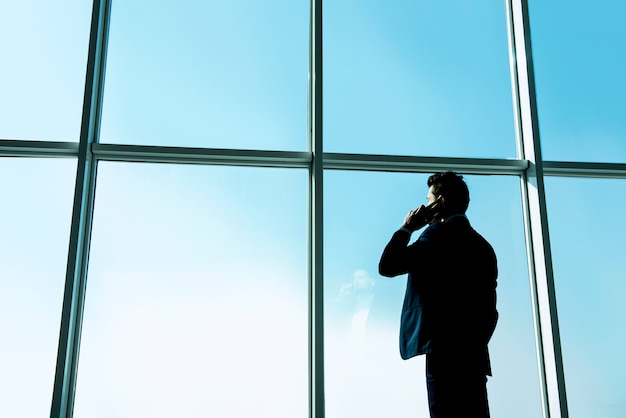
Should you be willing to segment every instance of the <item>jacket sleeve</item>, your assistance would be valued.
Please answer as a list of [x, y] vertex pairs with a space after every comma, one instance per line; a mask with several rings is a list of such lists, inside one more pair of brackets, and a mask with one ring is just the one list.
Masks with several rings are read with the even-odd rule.
[[403, 230], [396, 231], [387, 245], [384, 250], [379, 263], [379, 274], [386, 277], [393, 277], [407, 273], [410, 271], [415, 271], [419, 263], [428, 258], [429, 238], [431, 227], [428, 227], [421, 235], [415, 243], [408, 245], [410, 238], [410, 234]]

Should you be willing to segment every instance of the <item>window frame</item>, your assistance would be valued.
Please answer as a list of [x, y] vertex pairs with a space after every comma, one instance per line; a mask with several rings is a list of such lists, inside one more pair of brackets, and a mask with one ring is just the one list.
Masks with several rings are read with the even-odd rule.
[[72, 158], [77, 160], [76, 182], [55, 381], [52, 393], [51, 418], [72, 418], [87, 271], [93, 205], [98, 161], [158, 162], [163, 163], [270, 167], [305, 168], [309, 174], [308, 254], [309, 302], [309, 417], [324, 418], [323, 227], [323, 178], [325, 170], [391, 171], [417, 173], [452, 170], [465, 174], [515, 175], [520, 181], [520, 194], [523, 204], [525, 231], [540, 383], [542, 394], [543, 417], [567, 418], [568, 414], [556, 303], [544, 185], [544, 176], [626, 179], [626, 164], [607, 163], [543, 161], [541, 153], [527, 0], [506, 0], [512, 87], [514, 105], [518, 154], [516, 159], [449, 158], [336, 153], [324, 153], [322, 131], [323, 121], [322, 0], [311, 0], [310, 7], [308, 137], [308, 150], [304, 152], [101, 144], [98, 140], [102, 101], [111, 0], [94, 0], [86, 75], [80, 139], [80, 143], [0, 139], [0, 157]]

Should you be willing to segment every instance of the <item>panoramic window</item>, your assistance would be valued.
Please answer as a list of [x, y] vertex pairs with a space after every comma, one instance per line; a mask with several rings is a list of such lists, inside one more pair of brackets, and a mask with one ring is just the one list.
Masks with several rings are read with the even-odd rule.
[[0, 163], [0, 190], [2, 197], [0, 212], [0, 328], [3, 342], [0, 346], [0, 389], [2, 404], [2, 415], [9, 417], [40, 417], [49, 415], [56, 360], [66, 267], [76, 163], [69, 160], [15, 159], [1, 158]]
[[157, 417], [255, 416], [291, 418], [307, 416], [306, 173], [301, 171], [251, 168], [229, 168], [113, 163], [101, 163], [99, 173], [76, 400], [76, 417], [144, 416]]
[[75, 141], [79, 140], [89, 36], [91, 9], [89, 2], [52, 2], [37, 0], [4, 2], [0, 8], [0, 50], [2, 54], [2, 64], [0, 68], [0, 139], [40, 140], [53, 141]]
[[[406, 275], [390, 279], [378, 275], [378, 264], [383, 248], [402, 223], [407, 212], [426, 201], [428, 175], [348, 172], [332, 171], [325, 174], [325, 295], [326, 415], [330, 418], [353, 416], [373, 418], [388, 415], [405, 418], [428, 414], [424, 369], [424, 355], [405, 361], [401, 360], [398, 347], [399, 320], [406, 283]], [[524, 418], [541, 415], [531, 307], [518, 180], [514, 177], [466, 176], [472, 200], [467, 215], [474, 228], [490, 241], [498, 256], [499, 277], [497, 290], [500, 319], [490, 346], [494, 376], [488, 380], [491, 415]]]
[[568, 400], [571, 416], [582, 416], [620, 417], [626, 415], [626, 404], [624, 400], [626, 365], [622, 354], [626, 351], [626, 338], [623, 332], [626, 310], [623, 301], [626, 290], [626, 263], [623, 252], [626, 233], [626, 221], [623, 216], [626, 205], [626, 180], [546, 178], [546, 189], [553, 256], [555, 284]]
[[516, 155], [506, 23], [505, 2], [470, 4], [457, 0], [450, 2], [398, 1], [391, 7], [386, 2], [340, 0], [324, 3], [324, 145], [326, 151], [338, 152], [436, 156], [510, 158]]
[[[77, 418], [146, 417], [362, 418], [409, 417], [428, 414], [423, 356], [404, 361], [399, 356], [398, 331], [406, 277], [382, 278], [377, 267], [383, 248], [410, 210], [425, 202], [428, 170], [462, 170], [472, 193], [468, 216], [473, 226], [492, 243], [498, 258], [498, 327], [489, 345], [494, 373], [487, 386], [493, 417], [523, 418], [551, 415], [626, 417], [622, 327], [626, 318], [623, 249], [626, 168], [586, 162], [626, 163], [626, 125], [623, 109], [626, 30], [620, 20], [626, 6], [617, 0], [551, 2], [523, 1], [492, 3], [406, 1], [338, 0], [324, 3], [323, 15], [311, 17], [321, 3], [295, 0], [255, 0], [158, 2], [97, 0], [55, 3], [26, 0], [0, 4], [0, 192], [0, 332], [0, 388], [3, 416], [33, 418], [72, 415]], [[518, 159], [511, 73], [525, 60], [509, 58], [507, 21], [527, 3], [530, 24], [515, 34], [531, 33], [537, 114], [522, 100], [520, 114], [539, 117], [538, 165], [544, 160], [546, 202], [532, 164]], [[542, 258], [534, 253], [537, 235], [525, 237], [524, 217], [535, 219], [545, 202], [547, 209], [548, 227], [558, 317], [535, 330], [527, 259], [534, 261], [540, 290], [545, 287]], [[547, 382], [540, 382], [537, 353], [553, 348], [535, 339], [559, 326], [568, 405], [558, 405], [559, 385], [550, 377], [560, 367], [546, 355]], [[85, 83], [89, 51], [105, 52], [106, 64], [93, 80], [105, 80], [101, 95], [83, 115], [84, 94], [98, 86]], [[110, 20], [108, 38], [90, 26], [92, 13]], [[98, 144], [77, 143], [85, 121]], [[96, 174], [95, 203], [90, 192], [74, 197]], [[323, 59], [323, 66], [310, 75], [310, 56]], [[323, 153], [311, 152], [311, 136], [323, 142]], [[68, 270], [68, 253], [87, 263]], [[311, 116], [324, 132], [308, 129]], [[556, 177], [566, 165], [572, 178]], [[316, 332], [324, 330], [322, 354]], [[323, 27], [323, 47], [316, 36]]]
[[623, 75], [626, 67], [626, 29], [621, 18], [626, 12], [626, 4], [618, 1], [604, 0], [598, 2], [559, 0], [547, 2], [531, 2], [529, 7], [531, 22], [534, 63], [536, 77], [539, 118], [543, 151], [545, 160], [604, 162], [626, 162], [626, 121], [623, 108], [623, 98], [626, 94], [626, 82]]
[[303, 1], [276, 0], [260, 2], [249, 0], [222, 2], [208, 2], [197, 0], [148, 3], [136, 1], [114, 3], [112, 10], [102, 124], [101, 142], [131, 144], [255, 149], [302, 150], [306, 149], [308, 48], [308, 3]]

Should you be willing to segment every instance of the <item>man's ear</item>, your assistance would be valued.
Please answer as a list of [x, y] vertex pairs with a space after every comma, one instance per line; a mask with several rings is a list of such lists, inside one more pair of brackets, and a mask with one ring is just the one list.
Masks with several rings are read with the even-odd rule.
[[446, 199], [442, 196], [440, 195], [438, 198], [438, 200], [441, 204], [442, 212], [446, 211], [447, 210], [446, 205]]

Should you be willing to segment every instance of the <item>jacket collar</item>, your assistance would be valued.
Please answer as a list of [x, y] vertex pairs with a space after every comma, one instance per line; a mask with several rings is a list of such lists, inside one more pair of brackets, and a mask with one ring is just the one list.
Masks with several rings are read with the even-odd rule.
[[442, 222], [446, 223], [449, 222], [458, 218], [463, 218], [467, 221], [468, 221], [467, 216], [464, 214], [455, 214], [443, 219]]

